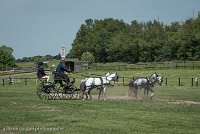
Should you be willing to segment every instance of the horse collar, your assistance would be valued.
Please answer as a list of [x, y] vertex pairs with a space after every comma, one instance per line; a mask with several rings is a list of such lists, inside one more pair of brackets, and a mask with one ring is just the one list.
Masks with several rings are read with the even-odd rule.
[[147, 78], [147, 80], [149, 84], [153, 84], [153, 82], [149, 79], [151, 78]]

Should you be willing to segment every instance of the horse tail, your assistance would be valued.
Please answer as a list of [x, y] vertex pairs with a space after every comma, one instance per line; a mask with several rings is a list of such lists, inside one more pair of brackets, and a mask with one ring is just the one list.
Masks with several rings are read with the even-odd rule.
[[128, 85], [129, 87], [127, 95], [127, 97], [131, 97], [132, 92], [134, 85], [134, 80], [130, 80]]
[[86, 82], [84, 81], [82, 81], [80, 85], [80, 89], [81, 91], [85, 91], [86, 89]]
[[82, 80], [80, 84], [80, 98], [83, 99], [84, 99], [84, 93], [86, 89], [86, 81], [84, 80]]
[[134, 79], [132, 80], [130, 80], [128, 86], [129, 84], [129, 88], [130, 86], [134, 87], [135, 85], [135, 81], [137, 80]]

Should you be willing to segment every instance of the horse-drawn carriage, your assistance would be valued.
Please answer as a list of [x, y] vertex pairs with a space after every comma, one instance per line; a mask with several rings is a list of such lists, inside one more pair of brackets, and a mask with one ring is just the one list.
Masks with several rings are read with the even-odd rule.
[[[105, 76], [99, 77], [91, 77], [83, 79], [80, 84], [80, 89], [78, 88], [74, 85], [75, 81], [75, 80], [62, 84], [63, 79], [58, 77], [54, 77], [54, 83], [50, 82], [46, 82], [46, 79], [42, 79], [40, 84], [38, 85], [37, 90], [37, 94], [40, 99], [67, 99], [79, 99], [77, 98], [84, 99], [88, 99], [88, 95], [90, 100], [92, 97], [90, 93], [92, 89], [96, 88], [99, 89], [99, 94], [98, 99], [102, 99], [106, 100], [106, 92], [107, 88], [111, 85], [111, 81], [118, 81], [118, 76], [116, 72], [112, 73], [108, 72]], [[154, 87], [155, 83], [162, 83], [163, 79], [161, 76], [159, 76], [155, 73], [148, 77], [143, 77], [132, 80], [129, 83], [128, 97], [134, 96], [136, 98], [139, 91], [143, 88], [144, 88], [144, 97], [142, 98], [148, 97], [148, 94], [150, 90], [151, 92], [151, 98], [153, 97], [153, 93], [154, 91], [152, 88]], [[60, 83], [59, 85], [57, 84]]]
[[80, 89], [78, 88], [74, 85], [75, 81], [75, 80], [62, 84], [63, 80], [64, 81], [62, 78], [54, 76], [54, 82], [47, 82], [46, 79], [40, 79], [41, 81], [37, 88], [37, 94], [40, 99], [49, 99], [47, 100], [54, 99], [78, 99], [80, 93], [80, 99], [84, 99], [84, 97], [85, 95], [87, 100], [89, 95], [90, 99], [92, 99], [92, 98], [90, 94], [91, 90], [95, 88], [99, 89], [99, 99], [103, 97], [106, 99], [106, 91], [109, 85], [111, 85], [110, 81], [114, 81], [118, 80], [118, 76], [117, 73], [112, 73], [108, 72], [105, 76], [99, 77], [90, 77], [82, 80], [80, 85]]
[[63, 79], [59, 77], [54, 77], [54, 82], [47, 82], [46, 79], [40, 79], [41, 81], [42, 82], [38, 85], [37, 90], [37, 96], [41, 99], [49, 99], [47, 100], [54, 99], [77, 99], [79, 94], [79, 90], [74, 84], [75, 81], [74, 80], [66, 83], [65, 84], [61, 84], [63, 81]]

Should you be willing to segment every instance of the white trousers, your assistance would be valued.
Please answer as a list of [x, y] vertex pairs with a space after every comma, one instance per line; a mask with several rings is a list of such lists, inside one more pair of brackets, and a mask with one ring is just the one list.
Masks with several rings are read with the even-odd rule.
[[43, 79], [47, 79], [47, 82], [49, 82], [50, 76], [46, 75], [41, 78]]

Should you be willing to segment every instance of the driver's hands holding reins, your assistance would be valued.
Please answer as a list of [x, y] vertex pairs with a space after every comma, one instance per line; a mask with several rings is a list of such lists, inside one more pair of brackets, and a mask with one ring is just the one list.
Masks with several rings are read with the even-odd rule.
[[66, 73], [67, 75], [72, 74], [73, 74], [73, 71], [67, 71]]

